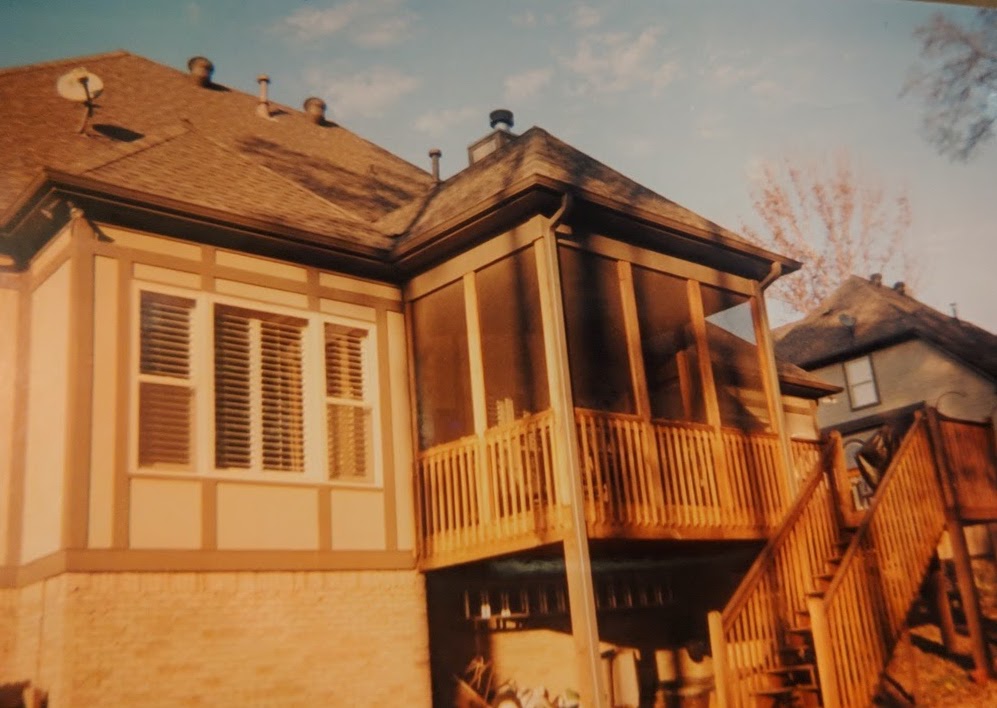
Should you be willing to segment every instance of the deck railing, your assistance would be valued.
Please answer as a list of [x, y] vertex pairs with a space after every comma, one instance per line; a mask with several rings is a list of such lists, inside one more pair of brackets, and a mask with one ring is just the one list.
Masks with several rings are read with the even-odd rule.
[[766, 672], [777, 667], [780, 660], [780, 648], [786, 645], [786, 631], [798, 623], [804, 610], [806, 594], [815, 590], [815, 576], [823, 572], [825, 563], [836, 551], [837, 532], [832, 481], [825, 472], [827, 459], [835, 451], [827, 444], [812, 465], [795, 502], [751, 567], [722, 613], [711, 612], [708, 619], [721, 706], [754, 706], [752, 693], [766, 687]]
[[901, 632], [905, 619], [925, 573], [945, 523], [943, 502], [924, 418], [918, 416], [880, 483], [869, 509], [851, 541], [832, 582], [822, 598], [811, 598], [810, 605], [813, 635], [825, 706], [869, 706], [880, 679], [880, 674]]
[[951, 472], [961, 516], [965, 519], [989, 520], [997, 517], [997, 462], [995, 462], [994, 432], [992, 424], [953, 420], [939, 416], [939, 426], [949, 468]]
[[531, 534], [547, 532], [558, 524], [558, 505], [562, 503], [555, 478], [552, 456], [552, 413], [548, 411], [490, 429], [482, 436], [471, 436], [433, 447], [418, 455], [416, 479], [420, 558], [463, 559], [477, 547], [488, 547]]
[[[575, 409], [575, 419], [585, 516], [591, 537], [606, 536], [708, 538], [764, 538], [779, 522], [789, 503], [788, 480], [782, 468], [778, 436], [768, 433], [749, 433], [731, 429], [716, 430], [704, 424], [672, 421], [649, 421], [634, 415]], [[467, 437], [431, 448], [417, 456], [417, 482], [421, 558], [447, 556], [452, 562], [467, 560], [477, 546], [481, 556], [506, 540], [528, 538], [530, 534], [546, 534], [545, 539], [561, 528], [564, 508], [568, 502], [553, 465], [552, 442], [553, 413], [548, 411], [487, 430], [483, 435]], [[794, 443], [794, 459], [807, 460], [814, 458], [815, 443]]]

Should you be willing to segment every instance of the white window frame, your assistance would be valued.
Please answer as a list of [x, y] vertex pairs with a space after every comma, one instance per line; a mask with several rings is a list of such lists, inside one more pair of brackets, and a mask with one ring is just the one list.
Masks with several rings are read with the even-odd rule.
[[[374, 322], [294, 308], [272, 303], [134, 279], [132, 283], [132, 317], [128, 324], [131, 343], [130, 367], [129, 468], [134, 475], [175, 478], [256, 481], [372, 489], [383, 487], [383, 451], [377, 354], [378, 350], [378, 332]], [[306, 321], [302, 338], [302, 349], [304, 464], [302, 472], [272, 471], [259, 469], [217, 468], [215, 464], [213, 308], [217, 304], [234, 306], [248, 310], [289, 316]], [[141, 380], [154, 380], [153, 376], [140, 373], [141, 341], [141, 298], [143, 292], [182, 297], [195, 301], [191, 317], [191, 348], [190, 377], [192, 394], [191, 463], [187, 470], [174, 464], [140, 467], [139, 462], [139, 386]], [[364, 406], [369, 408], [372, 421], [371, 466], [367, 479], [334, 479], [328, 461], [324, 337], [326, 323], [366, 330], [362, 355], [364, 371]]]
[[[878, 405], [881, 401], [878, 389], [875, 372], [871, 356], [868, 355], [852, 359], [843, 363], [843, 371], [849, 398], [850, 406], [852, 410], [862, 409]], [[874, 400], [867, 402], [856, 404], [852, 389], [863, 384], [871, 384], [874, 395]], [[853, 381], [849, 373], [849, 366], [863, 362], [868, 365], [869, 378], [857, 381]]]

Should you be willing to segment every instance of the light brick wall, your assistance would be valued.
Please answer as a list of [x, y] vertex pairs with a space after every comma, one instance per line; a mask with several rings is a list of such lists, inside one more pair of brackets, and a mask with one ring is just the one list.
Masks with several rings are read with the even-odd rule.
[[[14, 627], [14, 648], [1, 639], [0, 656], [0, 680], [33, 680], [50, 694], [50, 706], [151, 706], [202, 705], [220, 706], [391, 705], [401, 700], [409, 706], [430, 706], [430, 681], [424, 581], [416, 571], [156, 573], [68, 574], [0, 595], [0, 612], [16, 604], [16, 619], [0, 618], [0, 632]], [[42, 591], [46, 594], [44, 618], [40, 617]]]

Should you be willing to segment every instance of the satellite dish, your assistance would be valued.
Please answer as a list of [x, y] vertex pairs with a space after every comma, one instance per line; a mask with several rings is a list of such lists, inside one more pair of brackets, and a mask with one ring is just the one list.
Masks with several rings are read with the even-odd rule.
[[98, 76], [81, 67], [63, 74], [56, 82], [56, 88], [59, 95], [68, 100], [79, 103], [87, 103], [99, 97], [103, 90], [103, 82]]
[[103, 92], [103, 81], [96, 75], [89, 72], [84, 68], [80, 67], [61, 75], [56, 83], [56, 89], [60, 96], [68, 100], [84, 105], [86, 110], [78, 132], [82, 134], [85, 133], [89, 120], [93, 114], [95, 106], [93, 102]]

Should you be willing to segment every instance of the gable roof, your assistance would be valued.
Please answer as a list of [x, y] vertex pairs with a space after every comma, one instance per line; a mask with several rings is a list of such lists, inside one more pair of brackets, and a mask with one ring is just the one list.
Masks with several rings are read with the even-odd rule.
[[[911, 338], [922, 338], [993, 379], [997, 379], [997, 336], [977, 326], [946, 315], [904, 294], [856, 276], [851, 276], [812, 312], [799, 321], [781, 327], [773, 331], [777, 355], [802, 367], [810, 369], [863, 354], [889, 344]], [[853, 317], [856, 323], [852, 331], [839, 320], [843, 314]]]
[[[92, 179], [222, 211], [265, 215], [269, 220], [311, 231], [346, 231], [349, 237], [378, 241], [382, 236], [372, 222], [426, 191], [432, 183], [431, 175], [331, 122], [316, 126], [301, 112], [270, 102], [274, 119], [268, 120], [256, 115], [257, 98], [216, 84], [200, 88], [184, 73], [123, 51], [99, 55], [0, 70], [0, 101], [4, 107], [4, 129], [0, 134], [0, 214], [7, 212], [43, 169]], [[102, 78], [105, 87], [86, 137], [77, 133], [83, 108], [60, 97], [55, 90], [56, 79], [70, 69], [82, 65]]]

